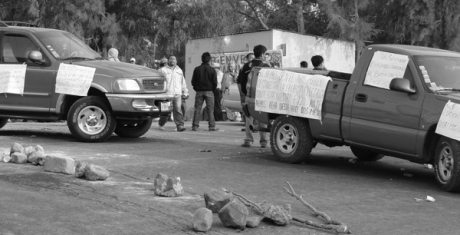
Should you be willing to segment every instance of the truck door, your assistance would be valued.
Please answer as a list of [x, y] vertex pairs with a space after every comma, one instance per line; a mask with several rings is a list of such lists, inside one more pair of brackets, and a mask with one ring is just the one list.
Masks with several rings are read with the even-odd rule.
[[[416, 138], [419, 124], [423, 97], [422, 93], [423, 89], [419, 79], [415, 79], [414, 76], [419, 76], [413, 63], [408, 56], [409, 60], [405, 71], [403, 77], [409, 79], [413, 88], [417, 91], [414, 95], [403, 92], [393, 91], [388, 88], [384, 88], [366, 84], [366, 80], [370, 76], [368, 72], [362, 74], [353, 96], [350, 126], [350, 138], [351, 142], [364, 146], [390, 151], [411, 156], [415, 155]], [[374, 57], [376, 52], [374, 50]]]
[[0, 94], [0, 110], [9, 110], [9, 113], [21, 112], [48, 113], [50, 108], [51, 94], [54, 88], [55, 78], [55, 72], [48, 64], [40, 65], [28, 60], [28, 55], [32, 50], [41, 51], [45, 58], [45, 55], [38, 45], [27, 35], [16, 33], [12, 34], [8, 33], [4, 33], [1, 42], [2, 56], [0, 62], [0, 66], [3, 64], [27, 64], [24, 87], [24, 91], [23, 95], [6, 93], [7, 94]]

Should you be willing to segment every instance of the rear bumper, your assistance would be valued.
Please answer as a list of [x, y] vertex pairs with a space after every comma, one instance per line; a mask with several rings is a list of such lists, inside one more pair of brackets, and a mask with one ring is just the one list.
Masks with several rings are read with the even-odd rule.
[[172, 110], [172, 106], [171, 104], [168, 110], [161, 110], [161, 102], [170, 101], [175, 97], [173, 95], [165, 94], [105, 94], [112, 108], [114, 115], [119, 119], [143, 119], [151, 117], [156, 117], [169, 114]]

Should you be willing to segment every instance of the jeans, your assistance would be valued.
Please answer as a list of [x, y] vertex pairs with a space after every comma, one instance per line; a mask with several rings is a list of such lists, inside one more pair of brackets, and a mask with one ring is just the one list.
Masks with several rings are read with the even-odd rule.
[[222, 98], [222, 92], [220, 89], [216, 89], [215, 91], [214, 89], [214, 117], [216, 121], [223, 121], [222, 112], [222, 108], [221, 104]]
[[197, 91], [196, 94], [195, 99], [193, 123], [193, 127], [199, 128], [200, 116], [200, 115], [202, 108], [204, 100], [205, 101], [208, 108], [207, 110], [208, 114], [208, 118], [209, 128], [214, 128], [215, 126], [215, 121], [213, 113], [214, 109], [214, 96], [213, 91]]
[[[245, 143], [251, 143], [251, 145], [254, 141], [254, 139], [252, 133], [252, 132], [249, 127], [251, 123], [253, 120], [253, 118], [247, 117], [245, 117], [245, 130], [246, 136], [244, 140]], [[259, 131], [260, 139], [260, 144], [262, 145], [266, 145], [267, 143], [267, 139], [268, 133], [266, 132]], [[259, 127], [266, 128], [267, 126], [268, 125], [258, 122]]]
[[[181, 108], [181, 106], [182, 100], [181, 95], [175, 95], [172, 101], [173, 105], [173, 110], [172, 110], [174, 122], [175, 122], [176, 126], [184, 126], [184, 122], [183, 115]], [[160, 126], [164, 126], [166, 123], [170, 115], [166, 115], [168, 116], [160, 116], [159, 124]]]

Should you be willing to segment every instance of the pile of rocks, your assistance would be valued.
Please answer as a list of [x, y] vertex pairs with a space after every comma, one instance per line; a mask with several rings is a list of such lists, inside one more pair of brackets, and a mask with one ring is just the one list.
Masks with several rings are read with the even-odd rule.
[[0, 160], [4, 162], [8, 162], [22, 164], [30, 163], [34, 165], [39, 165], [44, 167], [44, 171], [74, 175], [78, 178], [85, 178], [92, 181], [99, 180], [106, 180], [109, 175], [109, 171], [102, 167], [92, 164], [77, 161], [72, 158], [65, 156], [58, 156], [46, 155], [43, 147], [39, 145], [24, 147], [18, 143], [14, 143], [11, 147], [9, 155], [3, 154]]
[[260, 215], [251, 215], [247, 207], [231, 194], [220, 190], [212, 189], [210, 191], [204, 194], [205, 206], [196, 210], [193, 220], [193, 227], [195, 231], [206, 232], [211, 228], [213, 221], [213, 213], [217, 213], [219, 218], [224, 226], [233, 228], [243, 230], [247, 227], [250, 228], [256, 228], [264, 217]]

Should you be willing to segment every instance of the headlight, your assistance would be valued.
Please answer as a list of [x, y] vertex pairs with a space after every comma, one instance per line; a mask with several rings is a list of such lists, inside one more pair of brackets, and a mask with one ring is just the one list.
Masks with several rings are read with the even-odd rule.
[[140, 91], [140, 87], [137, 81], [132, 79], [118, 79], [120, 80], [116, 80], [114, 84], [114, 89], [120, 91]]

